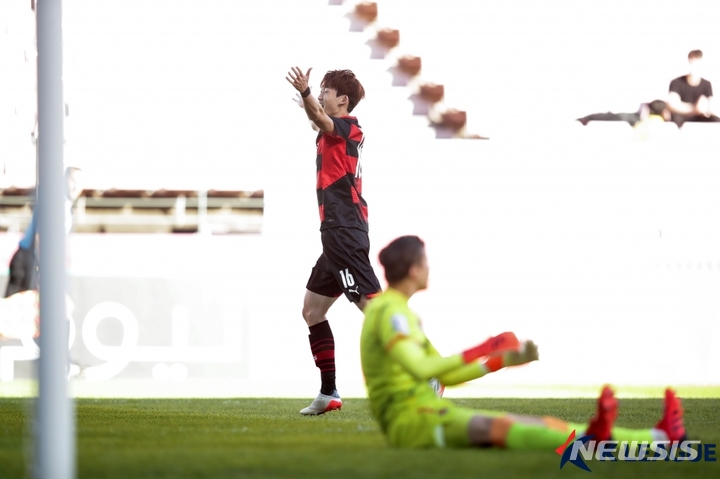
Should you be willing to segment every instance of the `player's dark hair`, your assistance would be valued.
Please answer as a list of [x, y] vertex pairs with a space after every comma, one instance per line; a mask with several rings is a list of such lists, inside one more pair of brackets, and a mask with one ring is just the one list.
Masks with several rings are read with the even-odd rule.
[[688, 60], [697, 59], [702, 59], [703, 57], [703, 52], [700, 50], [693, 50], [688, 53]]
[[390, 243], [379, 252], [379, 260], [385, 271], [385, 279], [391, 284], [399, 282], [408, 276], [411, 266], [419, 263], [424, 255], [424, 242], [417, 236], [401, 236]]
[[365, 96], [365, 92], [363, 87], [351, 70], [334, 70], [326, 73], [321, 82], [321, 88], [334, 88], [338, 96], [344, 95], [348, 95], [348, 112], [352, 112], [355, 107]]
[[655, 100], [651, 102], [650, 102], [648, 106], [649, 106], [649, 110], [651, 114], [658, 115], [663, 115], [663, 113], [666, 108], [666, 103], [662, 100]]

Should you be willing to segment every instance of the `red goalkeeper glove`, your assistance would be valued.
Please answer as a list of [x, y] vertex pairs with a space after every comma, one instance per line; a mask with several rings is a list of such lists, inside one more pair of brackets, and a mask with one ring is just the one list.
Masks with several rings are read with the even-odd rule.
[[467, 350], [462, 353], [463, 361], [468, 364], [482, 357], [500, 354], [509, 351], [518, 351], [521, 347], [520, 343], [514, 333], [510, 332], [505, 332], [490, 338], [484, 342], [474, 347]]
[[488, 372], [495, 372], [505, 367], [523, 365], [539, 359], [538, 347], [533, 341], [529, 340], [522, 343], [520, 349], [507, 352], [501, 355], [493, 356], [483, 362], [483, 364]]

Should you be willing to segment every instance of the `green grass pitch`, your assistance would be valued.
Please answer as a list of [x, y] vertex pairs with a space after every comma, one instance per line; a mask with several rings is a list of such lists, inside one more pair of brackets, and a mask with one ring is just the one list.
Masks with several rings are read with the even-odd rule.
[[[371, 417], [366, 399], [347, 399], [342, 410], [317, 417], [301, 417], [297, 411], [307, 405], [308, 399], [77, 399], [77, 422], [78, 478], [331, 478], [335, 479], [358, 478], [450, 478], [599, 477], [665, 478], [720, 477], [719, 462], [645, 463], [590, 462], [591, 474], [569, 464], [560, 471], [559, 458], [554, 452], [526, 452], [490, 449], [480, 450], [402, 450], [390, 448]], [[28, 465], [32, 450], [31, 421], [34, 400], [27, 398], [0, 398], [0, 479], [30, 477]], [[593, 412], [596, 401], [586, 398], [562, 399], [453, 399], [456, 403], [475, 408], [504, 410], [519, 414], [554, 415], [570, 421], [584, 422]], [[706, 443], [720, 443], [720, 398], [692, 398], [684, 400], [688, 433]], [[654, 425], [661, 411], [661, 399], [620, 399], [620, 414], [617, 424], [630, 427], [646, 427]]]

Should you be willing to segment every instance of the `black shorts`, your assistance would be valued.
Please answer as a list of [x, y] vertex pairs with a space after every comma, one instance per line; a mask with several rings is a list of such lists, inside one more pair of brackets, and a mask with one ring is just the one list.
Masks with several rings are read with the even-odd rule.
[[5, 297], [28, 290], [34, 290], [38, 289], [38, 280], [36, 268], [37, 263], [35, 256], [34, 242], [30, 249], [18, 248], [11, 259], [9, 267], [9, 276], [6, 290]]
[[372, 296], [381, 291], [381, 287], [369, 260], [369, 238], [367, 232], [358, 229], [346, 228], [332, 228], [321, 231], [321, 239], [323, 247], [323, 251], [312, 271], [306, 287], [310, 292], [329, 297], [338, 297], [344, 293], [350, 302], [358, 302], [362, 296]]

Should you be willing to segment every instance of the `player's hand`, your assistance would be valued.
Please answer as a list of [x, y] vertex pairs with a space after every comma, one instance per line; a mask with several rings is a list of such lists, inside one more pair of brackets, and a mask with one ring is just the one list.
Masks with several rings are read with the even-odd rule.
[[537, 345], [533, 341], [529, 340], [522, 343], [522, 348], [518, 351], [513, 351], [505, 353], [504, 362], [504, 366], [516, 366], [538, 360], [539, 358], [539, 354]]
[[306, 73], [303, 74], [302, 70], [298, 67], [292, 67], [286, 79], [297, 91], [301, 93], [307, 89], [309, 85], [309, 78], [312, 67], [308, 69]]
[[295, 104], [296, 103], [299, 107], [304, 109], [304, 103], [301, 96], [299, 92], [298, 92], [292, 100]]
[[696, 112], [706, 117], [710, 117], [710, 105], [709, 100], [706, 96], [702, 95], [698, 100], [696, 104]]
[[521, 345], [513, 332], [505, 332], [493, 337], [472, 348], [466, 350], [461, 353], [465, 364], [469, 364], [482, 357], [487, 356], [496, 356], [509, 351], [516, 351], [520, 349]]

